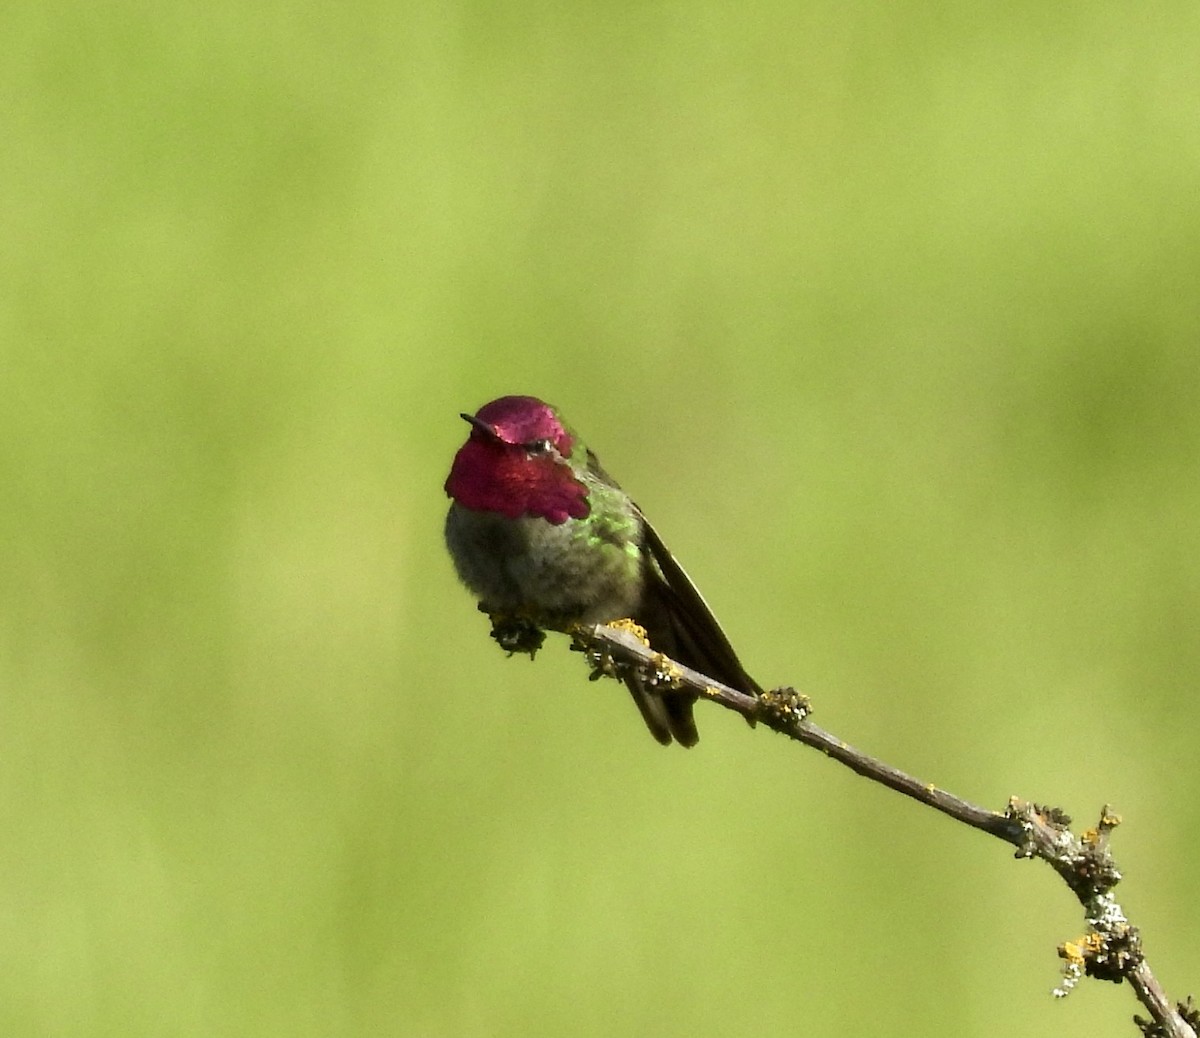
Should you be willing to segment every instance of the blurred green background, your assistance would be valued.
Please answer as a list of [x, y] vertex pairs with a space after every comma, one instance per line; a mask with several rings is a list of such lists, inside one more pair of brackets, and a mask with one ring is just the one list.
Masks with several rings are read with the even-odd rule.
[[1200, 979], [1197, 929], [1200, 511], [1200, 9], [1194, 4], [586, 4], [32, 4], [4, 6], [0, 447], [0, 813], [0, 1030], [6, 1035], [1131, 1035], [1132, 994], [1092, 981], [1058, 1004], [1056, 944], [1081, 932], [1081, 912], [1048, 869], [703, 704], [696, 751], [660, 750], [617, 684], [593, 684], [559, 638], [533, 663], [501, 656], [443, 552], [443, 478], [466, 429], [456, 415], [506, 392], [536, 393], [558, 404], [646, 511], [699, 583], [757, 677], [809, 691], [820, 723], [896, 764], [993, 808], [1015, 794], [1063, 805], [1084, 823], [1110, 800], [1127, 818], [1114, 843], [1128, 880], [1119, 890], [1163, 982], [1180, 998]]

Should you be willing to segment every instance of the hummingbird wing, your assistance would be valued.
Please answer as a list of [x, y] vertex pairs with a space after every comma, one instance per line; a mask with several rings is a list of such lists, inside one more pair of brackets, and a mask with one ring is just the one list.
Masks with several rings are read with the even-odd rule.
[[[674, 660], [747, 694], [758, 695], [762, 689], [746, 671], [720, 625], [696, 587], [636, 503], [633, 507], [640, 522], [644, 577], [642, 599], [633, 619], [646, 630], [650, 646]], [[664, 745], [676, 741], [687, 747], [699, 741], [692, 714], [696, 697], [682, 694], [658, 695], [646, 689], [635, 675], [627, 683], [651, 733]], [[589, 467], [598, 478], [617, 486], [589, 450]]]
[[756, 696], [762, 689], [746, 671], [719, 623], [696, 587], [643, 514], [642, 518], [645, 546], [657, 572], [657, 580], [649, 582], [648, 591], [650, 597], [664, 606], [670, 631], [666, 639], [674, 644], [674, 653], [664, 646], [657, 647], [680, 662], [744, 693]]

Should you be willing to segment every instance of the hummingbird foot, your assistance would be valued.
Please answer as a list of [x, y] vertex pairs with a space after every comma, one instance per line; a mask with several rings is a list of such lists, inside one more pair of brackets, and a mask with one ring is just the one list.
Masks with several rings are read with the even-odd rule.
[[[636, 664], [616, 660], [608, 649], [598, 644], [593, 640], [592, 633], [594, 629], [591, 625], [575, 624], [568, 631], [572, 638], [571, 650], [584, 653], [590, 668], [589, 680], [595, 681], [605, 677], [626, 681], [636, 671]], [[611, 623], [602, 626], [617, 627], [617, 623]]]
[[495, 613], [485, 610], [489, 616], [492, 625], [491, 636], [503, 650], [510, 655], [518, 653], [527, 654], [532, 660], [545, 641], [545, 632], [529, 618], [515, 615]]
[[[679, 665], [662, 653], [655, 652], [649, 665], [614, 660], [611, 653], [595, 649], [589, 638], [589, 625], [574, 625], [567, 630], [573, 637], [572, 649], [585, 652], [593, 669], [591, 680], [606, 676], [628, 681], [632, 673], [640, 673], [639, 682], [646, 690], [663, 690], [676, 691], [682, 687], [683, 672]], [[647, 648], [652, 649], [644, 628], [631, 619], [626, 618], [608, 622], [603, 627], [629, 635]]]
[[[661, 652], [656, 652], [653, 658], [651, 667], [646, 674], [646, 688], [651, 689], [665, 688], [678, 690], [682, 676], [680, 666]], [[650, 643], [646, 629], [631, 618], [624, 618], [611, 621], [605, 624], [608, 628], [622, 632], [633, 637], [648, 649], [655, 648]]]

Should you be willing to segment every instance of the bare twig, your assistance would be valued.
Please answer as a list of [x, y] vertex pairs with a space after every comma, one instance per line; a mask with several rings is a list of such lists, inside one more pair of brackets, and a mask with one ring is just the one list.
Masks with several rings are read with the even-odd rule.
[[1152, 1019], [1133, 1018], [1147, 1038], [1196, 1038], [1200, 1032], [1200, 1015], [1189, 1002], [1173, 1005], [1150, 970], [1142, 952], [1139, 932], [1128, 920], [1110, 891], [1122, 877], [1109, 852], [1109, 836], [1120, 820], [1106, 805], [1097, 824], [1076, 836], [1069, 828], [1071, 820], [1063, 811], [1012, 798], [1003, 812], [987, 810], [905, 773], [853, 747], [811, 722], [809, 698], [790, 688], [773, 689], [757, 698], [723, 685], [654, 651], [627, 631], [602, 625], [574, 627], [574, 648], [586, 654], [594, 675], [619, 677], [630, 668], [639, 668], [659, 694], [698, 694], [794, 740], [817, 749], [865, 777], [1016, 846], [1016, 857], [1043, 859], [1051, 865], [1085, 907], [1086, 933], [1060, 946], [1057, 953], [1064, 961], [1064, 979], [1054, 994], [1062, 998], [1086, 975], [1115, 982], [1127, 980]]

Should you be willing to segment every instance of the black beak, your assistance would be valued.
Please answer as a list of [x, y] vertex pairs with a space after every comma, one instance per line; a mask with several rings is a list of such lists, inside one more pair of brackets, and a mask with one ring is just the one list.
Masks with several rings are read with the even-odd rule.
[[497, 435], [495, 431], [491, 426], [474, 416], [464, 413], [460, 413], [460, 417], [462, 418], [487, 437], [491, 439], [497, 439]]

